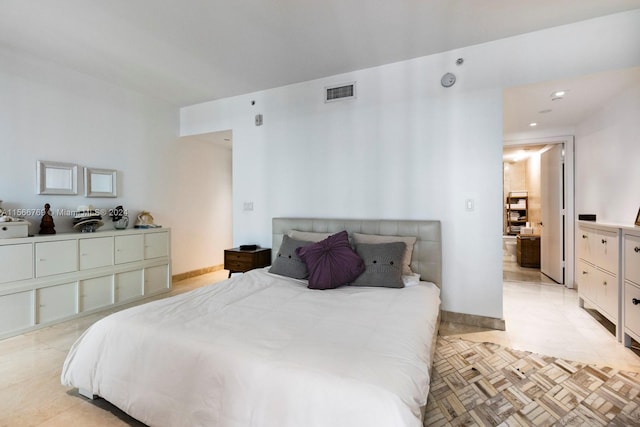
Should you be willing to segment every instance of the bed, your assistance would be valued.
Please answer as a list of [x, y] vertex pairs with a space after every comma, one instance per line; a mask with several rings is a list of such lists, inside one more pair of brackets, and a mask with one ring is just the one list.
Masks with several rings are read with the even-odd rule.
[[367, 286], [342, 286], [328, 290], [308, 289], [309, 281], [271, 273], [269, 267], [234, 276], [227, 280], [183, 294], [124, 310], [96, 322], [73, 345], [64, 363], [61, 379], [63, 385], [76, 388], [87, 397], [102, 397], [140, 421], [153, 426], [295, 427], [334, 426], [365, 427], [422, 426], [439, 317], [441, 276], [440, 221], [346, 220], [335, 219], [273, 218], [273, 254], [275, 260], [288, 232], [336, 233], [346, 230], [350, 236], [412, 236], [416, 238], [410, 262], [411, 271], [420, 275], [421, 281], [401, 289]]

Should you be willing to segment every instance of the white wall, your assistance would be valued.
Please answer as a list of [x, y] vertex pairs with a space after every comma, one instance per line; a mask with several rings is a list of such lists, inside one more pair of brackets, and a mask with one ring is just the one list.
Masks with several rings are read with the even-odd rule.
[[618, 223], [632, 225], [640, 207], [640, 84], [619, 94], [577, 127], [575, 143], [576, 179], [576, 213], [596, 213], [599, 221]]
[[[309, 216], [377, 218], [439, 219], [443, 225], [443, 310], [502, 318], [501, 222], [502, 202], [502, 88], [640, 64], [640, 10], [529, 34], [449, 52], [251, 94], [196, 105], [181, 109], [181, 135], [187, 135], [233, 128], [234, 244], [251, 241], [270, 246], [272, 216]], [[324, 104], [322, 98], [324, 85], [357, 81], [358, 98], [353, 101]], [[447, 70], [459, 75], [455, 87], [444, 90], [438, 82]], [[264, 114], [264, 126], [255, 127], [252, 120], [256, 113]], [[241, 211], [244, 201], [254, 201], [254, 212]], [[475, 200], [475, 211], [465, 212], [465, 199]], [[457, 57], [465, 58], [463, 67], [454, 66]]]
[[[40, 210], [47, 201], [55, 209], [75, 210], [79, 205], [93, 204], [97, 208], [109, 209], [121, 204], [128, 210], [132, 221], [140, 210], [150, 210], [158, 224], [172, 228], [173, 274], [179, 273], [222, 263], [222, 249], [230, 244], [230, 152], [210, 145], [178, 141], [178, 109], [157, 99], [150, 98], [86, 76], [56, 65], [0, 49], [0, 199], [4, 200], [3, 207], [12, 211], [20, 209]], [[78, 196], [45, 196], [36, 194], [36, 160], [74, 163], [82, 167], [117, 169], [119, 182], [117, 198], [85, 198], [81, 178]], [[218, 178], [224, 182], [227, 200], [226, 213], [217, 212], [212, 206], [216, 192], [214, 185]], [[72, 231], [72, 218], [68, 216], [54, 216], [57, 233]], [[27, 219], [32, 222], [29, 233], [38, 234], [40, 213]], [[112, 228], [111, 223], [107, 217], [104, 228]], [[200, 177], [209, 178], [204, 184]]]

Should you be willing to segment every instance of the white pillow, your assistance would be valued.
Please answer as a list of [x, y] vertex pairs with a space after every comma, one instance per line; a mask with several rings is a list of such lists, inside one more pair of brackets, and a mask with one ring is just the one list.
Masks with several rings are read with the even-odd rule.
[[415, 274], [409, 275], [404, 275], [403, 274], [402, 279], [404, 286], [405, 287], [415, 286], [415, 285], [419, 284], [420, 279], [420, 275], [416, 273]]
[[404, 242], [406, 246], [403, 258], [403, 264], [402, 275], [409, 275], [414, 274], [410, 268], [411, 259], [414, 246], [417, 239], [415, 236], [401, 236], [379, 235], [364, 234], [358, 233], [353, 233], [352, 236], [354, 246], [362, 243], [369, 244], [374, 244], [396, 242]]
[[289, 230], [287, 234], [289, 237], [298, 240], [313, 242], [318, 242], [325, 239], [335, 233], [313, 232], [309, 232], [294, 230]]

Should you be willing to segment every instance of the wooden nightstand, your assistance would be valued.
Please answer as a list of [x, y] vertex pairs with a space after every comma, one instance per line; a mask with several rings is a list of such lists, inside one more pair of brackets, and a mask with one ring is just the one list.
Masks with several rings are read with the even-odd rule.
[[240, 248], [233, 248], [224, 250], [224, 269], [229, 270], [229, 278], [233, 272], [245, 272], [257, 268], [265, 267], [271, 264], [271, 248], [258, 248], [254, 250], [240, 250]]

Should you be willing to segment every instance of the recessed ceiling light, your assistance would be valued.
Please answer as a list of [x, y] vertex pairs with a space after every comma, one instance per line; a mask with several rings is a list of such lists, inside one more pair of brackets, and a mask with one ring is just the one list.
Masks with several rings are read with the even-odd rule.
[[550, 95], [553, 102], [554, 101], [562, 99], [563, 99], [567, 92], [566, 90], [559, 90], [561, 91], [556, 91], [554, 92]]
[[551, 112], [553, 110], [549, 109], [543, 109], [545, 110], [541, 110], [537, 113], [542, 114], [546, 114]]
[[533, 122], [529, 123], [530, 128], [531, 127], [534, 127], [538, 125], [538, 123], [534, 122]]

